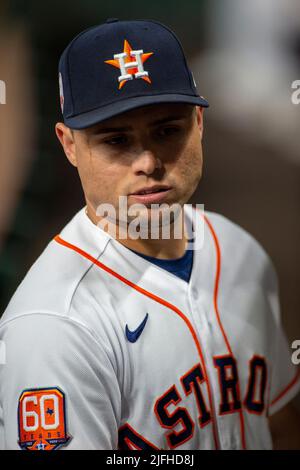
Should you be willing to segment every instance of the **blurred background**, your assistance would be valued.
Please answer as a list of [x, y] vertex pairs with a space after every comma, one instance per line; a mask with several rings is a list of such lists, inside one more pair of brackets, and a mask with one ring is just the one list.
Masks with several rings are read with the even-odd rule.
[[283, 323], [290, 341], [300, 338], [300, 158], [299, 127], [300, 105], [291, 104], [292, 82], [300, 78], [300, 2], [295, 0], [252, 0], [248, 2], [237, 0], [171, 0], [144, 2], [137, 0], [103, 2], [96, 0], [59, 1], [43, 2], [36, 0], [0, 0], [0, 80], [6, 81], [6, 105], [0, 105], [0, 311], [4, 310], [11, 296], [29, 268], [51, 239], [85, 203], [76, 171], [65, 158], [54, 133], [54, 125], [60, 118], [57, 69], [60, 54], [72, 38], [81, 30], [104, 21], [109, 17], [124, 19], [150, 18], [163, 22], [175, 31], [183, 44], [200, 93], [209, 99], [210, 107], [205, 113], [204, 159], [204, 176], [192, 202], [204, 203], [206, 210], [222, 213], [255, 236], [272, 258], [279, 275]]

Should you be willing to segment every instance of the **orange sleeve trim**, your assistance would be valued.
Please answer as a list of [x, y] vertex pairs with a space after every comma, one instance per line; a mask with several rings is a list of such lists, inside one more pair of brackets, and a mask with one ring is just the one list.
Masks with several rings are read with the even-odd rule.
[[269, 406], [269, 407], [272, 406], [284, 396], [297, 382], [300, 378], [300, 369], [296, 374], [294, 378], [282, 392], [274, 399], [272, 401]]

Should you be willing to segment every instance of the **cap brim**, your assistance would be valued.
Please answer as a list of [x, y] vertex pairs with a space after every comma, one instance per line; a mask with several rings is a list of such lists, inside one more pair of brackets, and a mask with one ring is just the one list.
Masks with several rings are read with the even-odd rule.
[[131, 98], [101, 107], [94, 110], [71, 117], [65, 118], [64, 122], [69, 128], [77, 130], [87, 128], [122, 113], [144, 106], [163, 103], [184, 103], [196, 105], [203, 107], [209, 107], [208, 103], [203, 97], [180, 94], [160, 94], [162, 95], [143, 96]]

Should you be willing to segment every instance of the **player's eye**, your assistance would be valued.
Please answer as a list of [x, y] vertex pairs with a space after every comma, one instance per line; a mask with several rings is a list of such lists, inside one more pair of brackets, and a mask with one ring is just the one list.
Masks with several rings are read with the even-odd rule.
[[167, 137], [172, 136], [178, 134], [181, 130], [182, 129], [178, 126], [165, 126], [161, 128], [157, 130], [157, 132], [160, 137]]
[[124, 145], [128, 143], [128, 137], [125, 135], [115, 135], [117, 136], [113, 136], [104, 140], [104, 143], [108, 145], [115, 146], [120, 145]]

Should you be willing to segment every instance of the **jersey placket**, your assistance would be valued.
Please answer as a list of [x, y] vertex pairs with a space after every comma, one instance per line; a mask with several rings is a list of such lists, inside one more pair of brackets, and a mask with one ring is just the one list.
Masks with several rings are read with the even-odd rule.
[[[197, 333], [203, 346], [203, 354], [205, 358], [207, 373], [207, 379], [211, 387], [211, 391], [214, 398], [213, 410], [212, 410], [218, 431], [219, 443], [221, 449], [226, 449], [245, 448], [244, 435], [244, 427], [242, 410], [222, 415], [220, 413], [220, 404], [222, 400], [221, 387], [218, 375], [218, 371], [214, 362], [214, 358], [221, 358], [232, 356], [232, 351], [222, 324], [220, 312], [218, 308], [218, 302], [219, 280], [222, 272], [221, 265], [221, 253], [219, 243], [212, 227], [209, 221], [204, 215], [199, 213], [199, 217], [204, 217], [205, 225], [205, 245], [198, 251], [196, 250], [194, 256], [194, 264], [189, 285], [188, 296], [190, 306]], [[227, 429], [232, 429], [230, 434]]]
[[[220, 357], [229, 355], [221, 332], [219, 326], [213, 317], [213, 310], [206, 310], [201, 300], [201, 293], [194, 287], [190, 287], [188, 291], [188, 299], [192, 320], [195, 326], [195, 330], [201, 346], [205, 364], [202, 364], [202, 368], [206, 370], [206, 377], [207, 381], [206, 386], [210, 389], [211, 401], [211, 412], [217, 434], [218, 442], [218, 448], [223, 449], [243, 448], [241, 441], [234, 431], [240, 428], [239, 415], [236, 411], [229, 416], [219, 416], [219, 409], [222, 398], [218, 376], [218, 372], [214, 365], [213, 361], [214, 357]], [[229, 433], [228, 429], [233, 429], [233, 434]], [[232, 427], [228, 425], [230, 419]]]

